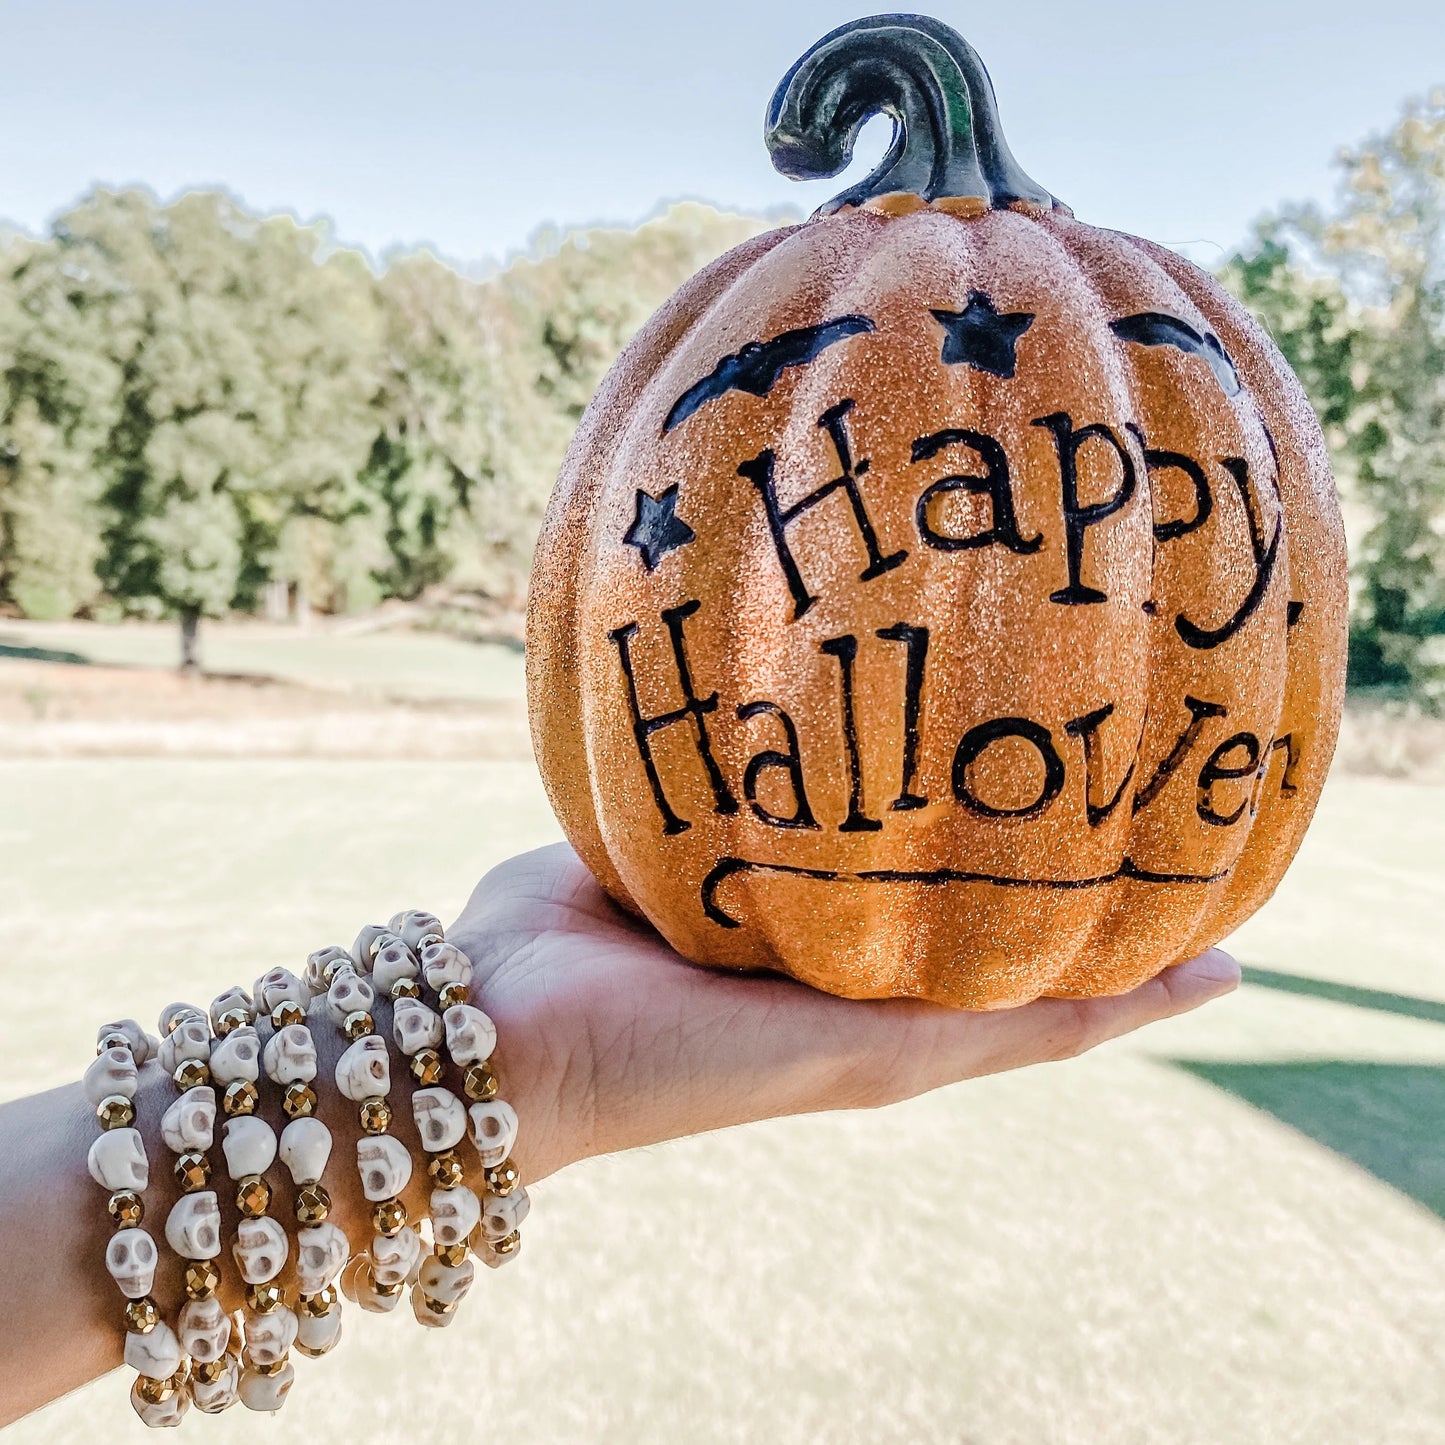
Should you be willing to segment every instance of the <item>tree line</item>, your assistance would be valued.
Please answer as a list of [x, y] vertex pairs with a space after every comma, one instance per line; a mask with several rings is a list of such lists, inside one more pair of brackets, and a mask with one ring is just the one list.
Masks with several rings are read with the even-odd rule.
[[[0, 243], [0, 606], [29, 617], [177, 617], [191, 644], [199, 619], [289, 602], [353, 612], [442, 583], [513, 603], [524, 596], [533, 539], [570, 434], [608, 364], [649, 314], [699, 266], [772, 223], [687, 203], [635, 228], [542, 234], [526, 255], [480, 276], [464, 274], [425, 251], [394, 254], [381, 269], [332, 242], [324, 226], [252, 214], [225, 193], [196, 191], [164, 206], [146, 192], [98, 190], [56, 220], [45, 237], [12, 236]], [[1353, 572], [1351, 681], [1445, 706], [1445, 89], [1408, 104], [1393, 129], [1339, 155], [1340, 190], [1333, 206], [1288, 206], [1265, 218], [1218, 274], [1263, 321], [1302, 379], [1326, 429], [1350, 524]]]

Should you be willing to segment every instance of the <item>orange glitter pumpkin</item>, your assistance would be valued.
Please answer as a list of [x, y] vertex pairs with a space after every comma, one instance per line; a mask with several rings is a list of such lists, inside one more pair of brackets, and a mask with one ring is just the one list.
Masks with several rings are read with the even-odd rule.
[[528, 623], [528, 690], [538, 764], [566, 834], [607, 892], [700, 964], [777, 970], [846, 997], [915, 996], [975, 1009], [1125, 990], [1226, 935], [1270, 895], [1297, 849], [1318, 799], [1337, 733], [1344, 681], [1346, 581], [1342, 526], [1320, 430], [1300, 387], [1270, 340], [1212, 279], [1162, 246], [1083, 224], [1020, 171], [999, 135], [992, 87], [978, 57], [951, 29], [918, 16], [882, 16], [833, 31], [790, 70], [771, 103], [766, 134], [776, 165], [791, 176], [836, 175], [869, 114], [892, 115], [896, 141], [878, 171], [807, 221], [747, 241], [686, 283], [624, 351], [584, 416], [559, 478], [536, 555]]

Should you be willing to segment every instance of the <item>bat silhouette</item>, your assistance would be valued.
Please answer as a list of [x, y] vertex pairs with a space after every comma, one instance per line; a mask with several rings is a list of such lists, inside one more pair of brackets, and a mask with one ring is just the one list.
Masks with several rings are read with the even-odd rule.
[[1157, 312], [1144, 312], [1109, 323], [1110, 329], [1123, 340], [1150, 346], [1172, 346], [1186, 353], [1200, 357], [1207, 363], [1227, 396], [1235, 396], [1241, 389], [1236, 370], [1218, 337], [1211, 332], [1201, 334], [1181, 319]]
[[735, 389], [754, 396], [764, 396], [772, 389], [785, 369], [809, 363], [825, 348], [856, 334], [872, 332], [876, 329], [873, 321], [863, 315], [845, 315], [816, 325], [787, 331], [765, 342], [747, 342], [738, 352], [723, 357], [711, 373], [686, 390], [673, 405], [663, 425], [664, 435], [709, 402]]

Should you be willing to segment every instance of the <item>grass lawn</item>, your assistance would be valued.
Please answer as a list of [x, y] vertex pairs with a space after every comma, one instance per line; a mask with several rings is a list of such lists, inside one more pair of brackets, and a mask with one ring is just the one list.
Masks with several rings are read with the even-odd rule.
[[[583, 1165], [539, 1186], [522, 1261], [481, 1280], [454, 1328], [440, 1334], [350, 1310], [342, 1349], [327, 1362], [300, 1361], [293, 1399], [273, 1424], [236, 1411], [196, 1429], [219, 1440], [534, 1440], [580, 1442], [971, 1442], [975, 1445], [1399, 1445], [1445, 1437], [1445, 789], [1342, 778], [1332, 783], [1301, 858], [1273, 902], [1233, 942], [1252, 972], [1238, 996], [1077, 1061], [957, 1087], [887, 1112], [782, 1121]], [[456, 911], [477, 874], [506, 853], [556, 836], [536, 776], [528, 762], [185, 761], [119, 758], [0, 763], [0, 891], [11, 1005], [0, 1026], [0, 1097], [65, 1081], [84, 1068], [97, 1020], [128, 1011], [148, 1018], [179, 992], [205, 997], [406, 903]], [[6, 1445], [78, 1445], [104, 1431], [141, 1440], [120, 1379], [106, 1380], [7, 1432]]]

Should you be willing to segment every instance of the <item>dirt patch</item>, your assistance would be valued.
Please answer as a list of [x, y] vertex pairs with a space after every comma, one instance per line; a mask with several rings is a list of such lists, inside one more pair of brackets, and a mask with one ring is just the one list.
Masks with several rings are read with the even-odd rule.
[[518, 759], [532, 755], [522, 700], [392, 702], [259, 677], [210, 676], [188, 677], [169, 671], [68, 665], [64, 663], [13, 659], [0, 664], [0, 757], [111, 756], [339, 757], [453, 759]]

